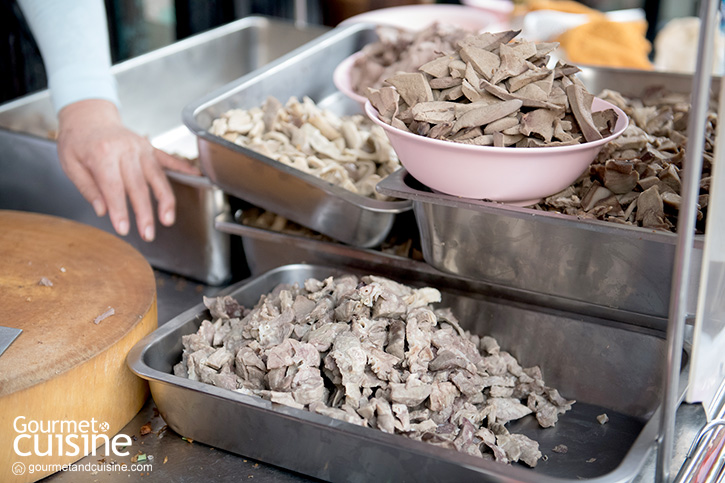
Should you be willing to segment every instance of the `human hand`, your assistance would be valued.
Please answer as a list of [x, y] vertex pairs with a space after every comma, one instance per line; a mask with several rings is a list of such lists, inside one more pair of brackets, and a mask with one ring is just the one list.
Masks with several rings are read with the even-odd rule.
[[91, 99], [76, 102], [64, 107], [59, 113], [58, 153], [62, 168], [84, 197], [93, 207], [98, 216], [104, 216], [107, 211], [115, 230], [124, 237], [129, 231], [129, 219], [126, 200], [127, 195], [135, 214], [138, 232], [145, 241], [152, 241], [155, 236], [155, 226], [150, 194], [151, 190], [157, 200], [159, 221], [167, 227], [175, 222], [175, 198], [163, 168], [194, 175], [201, 174], [198, 169], [153, 147], [147, 139], [131, 131], [124, 126], [117, 108], [112, 102], [99, 99]]

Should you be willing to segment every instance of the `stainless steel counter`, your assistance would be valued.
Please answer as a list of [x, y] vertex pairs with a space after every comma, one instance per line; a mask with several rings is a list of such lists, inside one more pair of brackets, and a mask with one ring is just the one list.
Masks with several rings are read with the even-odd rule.
[[[130, 423], [120, 432], [134, 438], [128, 457], [116, 458], [115, 463], [132, 465], [132, 457], [140, 454], [145, 455], [151, 467], [144, 472], [61, 472], [45, 479], [51, 483], [126, 482], [130, 481], [219, 482], [238, 482], [246, 479], [256, 482], [290, 482], [313, 481], [301, 475], [195, 442], [188, 442], [170, 429], [166, 429], [164, 420], [157, 414], [153, 400], [149, 398], [144, 407]], [[226, 287], [213, 287], [200, 284], [178, 276], [156, 271], [159, 318], [160, 325], [189, 308], [199, 303], [203, 295], [212, 296], [219, 294]], [[705, 413], [700, 405], [682, 404], [677, 413], [676, 444], [671, 473], [676, 474], [696, 433], [705, 424]], [[652, 450], [644, 466], [634, 483], [654, 482], [656, 454]], [[78, 465], [95, 464], [103, 459], [99, 456], [89, 456], [79, 460]], [[151, 433], [141, 435], [141, 427], [150, 423]], [[104, 463], [112, 463], [112, 458], [106, 458]]]

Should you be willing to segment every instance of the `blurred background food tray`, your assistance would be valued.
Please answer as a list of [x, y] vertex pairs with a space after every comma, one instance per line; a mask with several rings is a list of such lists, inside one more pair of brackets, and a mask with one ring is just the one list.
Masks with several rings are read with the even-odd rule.
[[[586, 65], [579, 65], [581, 72], [577, 74], [589, 91], [595, 95], [606, 89], [615, 90], [626, 96], [639, 98], [645, 89], [652, 87], [663, 87], [672, 92], [690, 94], [692, 88], [693, 76], [690, 74], [607, 67]], [[715, 100], [720, 88], [721, 76], [712, 76], [711, 91]]]
[[[178, 42], [113, 66], [112, 70], [118, 85], [124, 123], [131, 129], [152, 139], [156, 146], [174, 153], [184, 137], [181, 112], [186, 103], [265, 64], [322, 34], [327, 28], [309, 26], [298, 29], [288, 22], [260, 17], [249, 17]], [[7, 103], [0, 106], [0, 197], [0, 208], [39, 212], [69, 218], [113, 233], [108, 217], [99, 218], [62, 171], [57, 156], [55, 137], [57, 123], [48, 91], [44, 90]], [[207, 179], [171, 174], [170, 181], [177, 199], [177, 223], [172, 227], [157, 226], [156, 240], [152, 243], [143, 242], [134, 227], [126, 238], [153, 266], [214, 285], [224, 283], [232, 278], [232, 252], [229, 236], [213, 229], [214, 216], [229, 210], [227, 196]], [[194, 152], [185, 149], [181, 154], [194, 156]], [[136, 227], [132, 216], [131, 226]]]
[[412, 204], [406, 200], [384, 201], [362, 196], [291, 167], [251, 150], [228, 141], [209, 132], [213, 120], [233, 108], [248, 109], [259, 106], [270, 96], [274, 96], [284, 105], [292, 95], [300, 99], [308, 95], [320, 108], [328, 109], [338, 115], [362, 114], [358, 105], [341, 94], [333, 85], [333, 71], [341, 61], [376, 38], [374, 25], [361, 24], [341, 29], [336, 29], [293, 52], [278, 61], [224, 86], [187, 105], [183, 112], [184, 123], [198, 138], [200, 160], [203, 171], [215, 184], [228, 193], [347, 244], [362, 247], [378, 246], [387, 236], [398, 214], [410, 210]]
[[[465, 328], [473, 333], [491, 335], [525, 365], [540, 364], [547, 382], [558, 388], [565, 397], [577, 399], [572, 411], [561, 417], [555, 428], [538, 429], [535, 421], [524, 418], [510, 428], [538, 440], [547, 459], [532, 470], [517, 466], [508, 466], [299, 410], [172, 375], [172, 366], [181, 359], [181, 336], [195, 332], [209, 314], [202, 303], [177, 317], [137, 344], [128, 356], [132, 371], [150, 381], [152, 394], [166, 423], [182, 436], [321, 479], [373, 481], [421, 480], [460, 481], [482, 478], [498, 481], [551, 482], [595, 478], [626, 482], [637, 474], [656, 438], [658, 421], [657, 409], [661, 396], [661, 374], [666, 352], [666, 342], [657, 331], [651, 331], [590, 316], [541, 309], [536, 305], [510, 302], [495, 291], [449, 289], [444, 275], [437, 286], [443, 294], [442, 306], [450, 306]], [[284, 266], [230, 288], [228, 293], [248, 307], [280, 283], [300, 283], [311, 276], [320, 279], [345, 272], [361, 273], [340, 263], [336, 268], [301, 264]], [[382, 264], [364, 273], [376, 273], [419, 287], [417, 267], [394, 267]], [[569, 448], [567, 454], [552, 453], [552, 448], [563, 443]], [[601, 426], [595, 417], [606, 412], [611, 422]]]

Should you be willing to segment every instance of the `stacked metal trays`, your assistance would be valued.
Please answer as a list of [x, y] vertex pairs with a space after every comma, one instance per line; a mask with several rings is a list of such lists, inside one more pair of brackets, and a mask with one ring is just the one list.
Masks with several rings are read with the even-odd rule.
[[[443, 281], [451, 288], [463, 287], [467, 290], [489, 291], [494, 290], [511, 300], [537, 305], [543, 309], [551, 309], [582, 313], [614, 321], [632, 324], [649, 329], [664, 330], [667, 320], [661, 317], [627, 311], [614, 307], [606, 307], [586, 301], [546, 294], [448, 273], [437, 269], [423, 261], [376, 249], [359, 248], [297, 234], [286, 233], [244, 224], [238, 220], [244, 216], [237, 210], [234, 215], [222, 214], [216, 218], [215, 225], [219, 231], [240, 237], [249, 272], [255, 276], [278, 267], [301, 262], [331, 266], [341, 266], [364, 270], [384, 266], [396, 269], [415, 270], [417, 281], [435, 286]], [[418, 240], [416, 221], [403, 218], [402, 223], [394, 228], [393, 233], [401, 233], [410, 225], [411, 237]]]
[[[469, 239], [456, 238], [478, 210], [477, 202], [454, 206], [464, 218], [456, 218], [445, 242], [454, 248], [469, 243], [474, 251], [457, 260], [454, 271], [425, 257], [434, 267], [375, 252], [249, 228], [242, 230], [248, 257], [259, 274], [264, 264], [277, 265], [283, 260], [320, 260], [337, 265], [336, 269], [305, 265], [284, 266], [230, 289], [230, 294], [249, 306], [276, 285], [346, 271], [376, 273], [413, 284], [432, 282], [444, 292], [444, 300], [474, 333], [493, 335], [524, 364], [540, 364], [549, 383], [579, 401], [554, 430], [545, 433], [526, 421], [512, 427], [539, 440], [548, 458], [534, 470], [504, 466], [231, 392], [170, 375], [172, 365], [181, 358], [181, 336], [195, 331], [208, 314], [202, 304], [181, 315], [138, 344], [129, 355], [129, 366], [139, 375], [149, 380], [155, 401], [169, 426], [184, 436], [318, 478], [329, 480], [420, 480], [463, 481], [476, 478], [488, 481], [627, 481], [635, 476], [657, 438], [658, 406], [662, 392], [660, 379], [666, 348], [660, 327], [641, 323], [641, 316], [665, 316], [670, 282], [664, 281], [651, 293], [641, 290], [639, 278], [622, 268], [600, 272], [599, 284], [622, 283], [619, 292], [591, 283], [580, 289], [575, 283], [595, 274], [588, 262], [597, 247], [632, 264], [628, 246], [651, 267], [660, 254], [666, 266], [668, 246], [674, 247], [674, 237], [652, 256], [639, 241], [661, 243], [657, 233], [577, 220], [572, 218], [491, 204], [483, 212], [494, 220], [488, 231], [478, 229], [474, 221]], [[302, 176], [264, 158], [206, 133], [212, 119], [230, 108], [258, 106], [266, 96], [308, 95], [320, 104], [345, 114], [356, 107], [324, 84], [310, 90], [296, 86], [333, 69], [338, 62], [374, 38], [374, 27], [360, 25], [333, 32], [268, 68], [225, 87], [184, 110], [184, 121], [198, 136], [203, 166], [214, 182], [229, 192], [339, 240], [325, 228], [338, 223], [323, 212], [314, 219], [295, 216], [305, 198], [330, 198], [329, 186], [313, 179], [298, 182]], [[512, 245], [508, 261], [522, 255], [519, 267], [528, 264], [535, 277], [509, 270], [491, 280], [487, 272], [470, 271], [464, 264], [479, 266], [476, 260], [487, 253], [482, 238], [498, 243], [499, 234], [520, 230], [499, 243]], [[416, 207], [435, 204], [420, 185], [409, 191], [399, 184], [394, 187]], [[537, 251], [527, 258], [515, 244], [518, 240], [558, 247], [560, 251]], [[282, 187], [296, 203], [269, 202], [269, 191]], [[562, 266], [551, 266], [549, 259], [574, 251], [576, 256]], [[560, 288], [551, 284], [573, 270], [581, 276]], [[640, 276], [651, 281], [670, 275], [666, 267]], [[596, 306], [618, 309], [617, 320], [600, 316]], [[551, 447], [565, 443], [570, 451], [565, 455], [551, 454]], [[611, 422], [601, 427], [594, 417], [606, 411]], [[405, 177], [401, 171], [382, 184], [381, 189]], [[354, 223], [346, 219], [345, 231], [354, 230]]]
[[[392, 226], [395, 215], [413, 205], [420, 230], [425, 261], [438, 270], [519, 290], [549, 295], [625, 312], [665, 319], [668, 311], [676, 237], [672, 234], [501, 205], [449, 197], [403, 182], [403, 171], [393, 174], [379, 184], [379, 191], [407, 202], [379, 202], [361, 197], [217, 137], [206, 132], [213, 119], [230, 108], [258, 106], [269, 94], [281, 98], [308, 95], [322, 106], [340, 114], [359, 112], [359, 107], [334, 89], [331, 79], [335, 65], [376, 38], [374, 25], [357, 24], [343, 29], [337, 29], [290, 54], [276, 63], [226, 86], [185, 108], [183, 115], [185, 124], [197, 135], [203, 168], [213, 182], [227, 192], [350, 245], [366, 248], [380, 244]], [[605, 88], [616, 89], [626, 95], [639, 95], [646, 86], [662, 85], [676, 92], [688, 92], [692, 76], [584, 66], [580, 75], [591, 92], [598, 92]], [[696, 237], [691, 281], [698, 280], [703, 239]], [[690, 284], [687, 307], [690, 314], [695, 312], [697, 284]]]
[[[667, 316], [676, 238], [675, 234], [658, 232], [594, 220], [581, 220], [571, 216], [475, 200], [466, 200], [433, 192], [418, 182], [404, 170], [399, 170], [378, 185], [380, 191], [413, 200], [416, 218], [420, 232], [424, 259], [432, 266], [442, 271], [465, 277], [635, 313], [663, 318]], [[702, 237], [698, 237], [693, 252], [693, 267], [699, 267], [703, 243]], [[688, 309], [693, 313], [697, 295], [695, 282], [688, 297]], [[692, 281], [698, 281], [699, 268], [694, 268], [690, 276]]]
[[[418, 182], [404, 170], [400, 170], [378, 184], [379, 192], [413, 201], [425, 260], [436, 269], [461, 276], [622, 310], [664, 318], [668, 315], [676, 241], [676, 234], [516, 207], [498, 203], [464, 199], [434, 192]], [[674, 92], [689, 92], [692, 81], [691, 75], [584, 66], [580, 76], [591, 92], [597, 93], [608, 88], [636, 98], [645, 88], [660, 86]], [[704, 239], [697, 235], [693, 249], [693, 260], [686, 308], [689, 314], [694, 314], [697, 300], [697, 291]], [[719, 90], [719, 79], [713, 79], [713, 91]]]
[[[172, 375], [171, 368], [181, 357], [181, 336], [195, 332], [209, 313], [202, 304], [180, 315], [138, 343], [129, 354], [128, 365], [138, 375], [148, 380], [158, 409], [169, 426], [183, 436], [317, 478], [334, 481], [469, 481], [475, 478], [485, 481], [553, 482], [594, 481], [630, 481], [640, 469], [656, 438], [661, 390], [661, 372], [667, 345], [658, 332], [580, 314], [554, 310], [542, 311], [539, 306], [512, 302], [493, 290], [482, 290], [474, 283], [467, 288], [459, 280], [440, 273], [437, 286], [443, 292], [442, 306], [450, 306], [465, 328], [474, 333], [492, 335], [524, 365], [541, 365], [547, 384], [558, 388], [565, 397], [578, 399], [572, 411], [562, 416], [556, 427], [541, 430], [532, 416], [511, 424], [511, 431], [524, 433], [540, 442], [542, 452], [549, 457], [534, 469], [504, 465], [299, 410]], [[298, 264], [281, 267], [229, 288], [228, 294], [250, 307], [279, 283], [299, 283], [310, 277], [321, 279], [330, 275], [351, 272], [360, 274], [362, 270]], [[375, 273], [418, 286], [420, 273], [415, 265], [395, 267], [382, 263], [372, 264], [363, 273]], [[551, 452], [559, 443], [568, 446], [567, 454]], [[601, 426], [595, 416], [606, 413], [611, 421]]]
[[361, 196], [271, 159], [254, 151], [225, 140], [208, 132], [213, 120], [231, 108], [248, 109], [262, 104], [268, 96], [274, 96], [284, 104], [292, 95], [300, 99], [307, 95], [321, 107], [328, 108], [339, 115], [361, 113], [359, 106], [336, 90], [332, 81], [333, 70], [341, 61], [376, 38], [374, 27], [367, 25], [355, 25], [344, 29], [336, 29], [268, 66], [225, 86], [186, 106], [183, 112], [183, 120], [187, 127], [198, 136], [199, 154], [203, 171], [212, 181], [226, 192], [267, 210], [274, 212], [341, 242], [360, 247], [374, 247], [383, 241], [392, 227], [397, 214], [412, 209], [409, 201], [383, 201]]

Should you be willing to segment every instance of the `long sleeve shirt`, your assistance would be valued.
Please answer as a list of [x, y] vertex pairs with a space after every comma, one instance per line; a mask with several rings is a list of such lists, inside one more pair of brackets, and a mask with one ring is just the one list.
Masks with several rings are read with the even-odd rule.
[[103, 0], [17, 0], [38, 44], [46, 70], [51, 97], [56, 113], [69, 104], [86, 99], [105, 99], [119, 105], [116, 83], [110, 71], [111, 62], [110, 57], [107, 22]]

